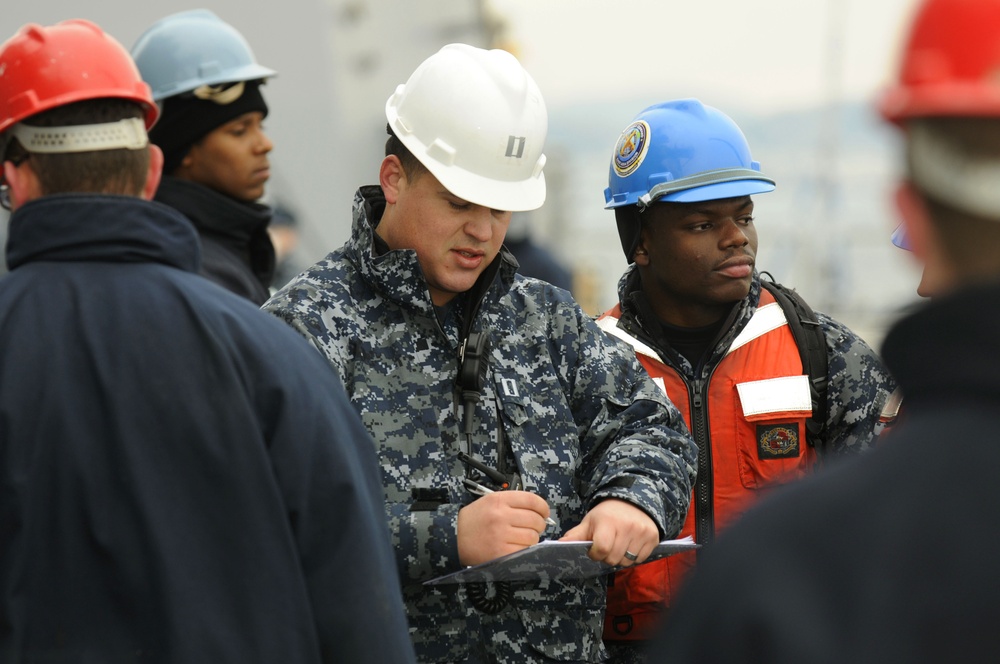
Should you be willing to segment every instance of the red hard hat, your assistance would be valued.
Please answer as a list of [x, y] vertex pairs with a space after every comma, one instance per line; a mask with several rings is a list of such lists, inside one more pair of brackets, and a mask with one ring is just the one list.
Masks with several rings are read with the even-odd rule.
[[22, 120], [41, 112], [78, 101], [103, 98], [120, 98], [137, 102], [144, 106], [146, 128], [152, 127], [159, 113], [148, 86], [143, 82], [137, 68], [127, 50], [117, 41], [94, 24], [83, 20], [70, 20], [48, 27], [31, 24], [25, 25], [12, 37], [0, 46], [0, 133]]
[[915, 117], [942, 116], [1000, 116], [1000, 0], [923, 0], [918, 6], [903, 52], [898, 81], [884, 93], [879, 102], [879, 110], [886, 119], [897, 123]]

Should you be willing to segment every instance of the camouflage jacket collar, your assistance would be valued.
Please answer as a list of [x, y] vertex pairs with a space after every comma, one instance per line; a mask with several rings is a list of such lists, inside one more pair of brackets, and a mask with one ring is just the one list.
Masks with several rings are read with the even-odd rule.
[[[385, 208], [385, 198], [379, 185], [370, 185], [359, 188], [354, 197], [352, 235], [347, 244], [347, 255], [355, 263], [362, 278], [373, 290], [402, 306], [423, 310], [434, 316], [434, 307], [415, 250], [391, 250], [380, 253], [376, 250], [374, 229], [380, 221]], [[518, 263], [505, 247], [496, 258], [500, 262], [497, 268], [485, 270], [477, 283], [469, 292], [478, 295], [477, 300], [464, 305], [475, 311], [489, 310], [507, 293], [513, 284]]]
[[[688, 360], [670, 348], [660, 332], [660, 325], [641, 288], [641, 280], [636, 266], [633, 262], [619, 280], [618, 291], [622, 312], [621, 319], [623, 327], [644, 343], [657, 350], [663, 360], [689, 377], [694, 377], [695, 369]], [[702, 372], [704, 375], [722, 360], [736, 336], [745, 328], [755, 311], [760, 299], [761, 286], [759, 275], [755, 270], [748, 295], [734, 308], [729, 317], [711, 355], [704, 364]]]

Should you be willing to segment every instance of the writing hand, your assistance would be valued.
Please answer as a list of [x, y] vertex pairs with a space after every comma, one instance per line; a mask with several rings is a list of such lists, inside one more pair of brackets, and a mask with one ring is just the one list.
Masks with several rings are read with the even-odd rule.
[[520, 550], [538, 543], [541, 534], [545, 531], [549, 508], [544, 499], [533, 493], [521, 491], [501, 491], [485, 495], [459, 510], [457, 524], [458, 549], [460, 562], [464, 565], [476, 565]]

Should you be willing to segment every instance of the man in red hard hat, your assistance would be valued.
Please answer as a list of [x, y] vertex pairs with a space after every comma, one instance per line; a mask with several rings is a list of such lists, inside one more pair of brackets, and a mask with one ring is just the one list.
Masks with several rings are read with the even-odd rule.
[[821, 662], [981, 662], [996, 661], [1000, 546], [1000, 489], [995, 476], [1000, 463], [996, 416], [1000, 409], [1000, 107], [1000, 0], [925, 0], [919, 4], [904, 47], [898, 81], [880, 98], [880, 113], [904, 132], [907, 170], [897, 194], [905, 236], [933, 285], [933, 298], [897, 322], [884, 339], [882, 354], [906, 398], [897, 425], [871, 454], [777, 493], [728, 531], [700, 561], [648, 656], [650, 662], [767, 662], [771, 664]]
[[413, 662], [388, 536], [381, 518], [379, 474], [370, 440], [338, 380], [301, 338], [245, 300], [198, 276], [199, 244], [192, 223], [168, 207], [149, 202], [160, 175], [163, 154], [146, 137], [158, 110], [127, 51], [93, 23], [76, 19], [48, 27], [29, 24], [0, 46], [0, 203], [12, 210], [7, 248], [8, 274], [0, 284], [0, 662], [305, 663], [358, 661]]

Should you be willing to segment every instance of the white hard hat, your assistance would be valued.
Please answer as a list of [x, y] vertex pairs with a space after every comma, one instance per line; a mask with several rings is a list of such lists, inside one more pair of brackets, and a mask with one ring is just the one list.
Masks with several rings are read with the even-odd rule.
[[543, 172], [545, 157], [542, 151], [547, 132], [547, 112], [543, 98], [535, 82], [512, 54], [501, 50], [484, 50], [464, 44], [449, 44], [424, 61], [386, 102], [386, 114], [390, 127], [402, 143], [452, 194], [472, 203], [502, 211], [524, 211], [538, 208], [544, 203], [546, 190]]

